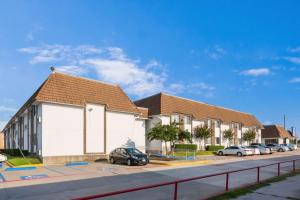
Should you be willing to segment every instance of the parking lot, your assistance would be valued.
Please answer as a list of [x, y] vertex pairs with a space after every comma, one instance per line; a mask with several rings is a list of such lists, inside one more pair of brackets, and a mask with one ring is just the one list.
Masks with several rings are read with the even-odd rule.
[[[229, 156], [203, 156], [203, 159], [208, 160], [208, 163], [197, 166], [190, 166], [186, 165], [173, 167], [150, 164], [146, 166], [138, 166], [112, 165], [105, 162], [93, 163], [88, 163], [87, 165], [69, 166], [62, 165], [42, 166], [36, 169], [17, 171], [6, 171], [4, 167], [0, 172], [0, 199], [66, 199], [116, 190], [167, 181], [226, 171], [231, 170], [245, 168], [272, 163], [285, 160], [300, 158], [300, 151], [288, 151], [290, 152], [277, 153], [270, 155], [261, 155], [243, 157]], [[211, 179], [182, 184], [181, 188], [189, 188], [185, 192], [181, 194], [182, 197], [187, 196], [191, 199], [196, 199], [202, 195], [194, 193], [199, 192], [199, 187], [203, 189], [203, 198], [214, 192], [224, 190], [224, 177], [209, 178]], [[241, 174], [232, 177], [231, 182], [232, 187], [236, 187], [243, 183], [256, 178], [255, 171], [253, 173]], [[165, 197], [172, 193], [172, 187], [162, 189], [155, 190], [156, 199], [165, 199]], [[262, 179], [276, 175], [276, 168], [271, 168], [262, 170]], [[292, 169], [290, 165], [282, 165], [282, 172], [286, 172]], [[118, 198], [123, 199], [135, 199], [130, 195], [126, 195]], [[138, 192], [138, 194], [149, 194], [150, 190]], [[154, 199], [147, 195], [139, 199]], [[300, 166], [300, 162], [297, 162], [297, 166]], [[193, 192], [194, 187], [198, 188]]]

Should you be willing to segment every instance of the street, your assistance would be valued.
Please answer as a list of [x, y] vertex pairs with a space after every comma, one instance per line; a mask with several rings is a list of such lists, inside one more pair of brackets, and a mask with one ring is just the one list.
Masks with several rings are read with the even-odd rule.
[[[0, 183], [0, 199], [68, 199], [107, 192], [152, 184], [186, 178], [240, 169], [269, 164], [281, 161], [296, 159], [300, 159], [300, 151], [294, 151], [292, 152], [277, 153], [273, 155], [260, 156], [238, 157], [222, 157], [214, 156], [210, 164], [198, 166], [187, 166], [175, 167], [157, 166], [152, 164], [145, 166], [134, 166], [130, 167], [122, 165], [112, 165], [105, 163], [93, 163], [87, 166], [76, 166], [68, 168], [61, 166], [50, 166], [38, 168], [36, 171], [28, 171], [29, 175], [44, 174], [48, 171], [47, 178], [28, 180], [19, 180], [14, 179], [26, 172], [2, 172], [8, 181]], [[204, 199], [225, 191], [225, 175], [200, 180], [183, 183], [178, 184], [178, 199]], [[172, 199], [172, 195], [174, 190], [174, 186], [165, 186], [160, 188], [150, 189], [116, 196], [103, 199]], [[256, 182], [256, 169], [248, 171], [230, 174], [229, 181], [229, 187], [230, 189], [239, 187]], [[277, 166], [262, 168], [260, 176], [261, 180], [272, 177], [277, 175]], [[292, 163], [281, 164], [281, 172], [284, 173], [292, 170]], [[296, 161], [296, 166], [300, 166], [300, 161]]]

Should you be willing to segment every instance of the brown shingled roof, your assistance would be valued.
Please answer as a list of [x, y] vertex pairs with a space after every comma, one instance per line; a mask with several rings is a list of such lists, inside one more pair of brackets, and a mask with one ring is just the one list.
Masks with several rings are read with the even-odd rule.
[[148, 113], [149, 109], [147, 108], [141, 107], [137, 107], [138, 111], [139, 111], [139, 115], [144, 118], [148, 118]]
[[83, 106], [87, 103], [93, 103], [106, 105], [109, 110], [121, 111], [134, 113], [138, 112], [136, 107], [122, 90], [119, 86], [79, 77], [76, 77], [60, 73], [55, 72], [49, 76], [44, 85], [40, 89], [35, 98], [37, 101], [41, 101], [70, 104]]
[[86, 103], [90, 103], [101, 104], [106, 105], [107, 109], [113, 111], [117, 111], [133, 113], [140, 113], [135, 105], [123, 91], [118, 85], [109, 84], [98, 81], [64, 74], [56, 72], [50, 74], [47, 79], [20, 109], [9, 122], [6, 126], [11, 123], [12, 120], [26, 109], [29, 105], [35, 101], [56, 103], [76, 105], [81, 106], [85, 106]]
[[293, 138], [282, 126], [276, 125], [264, 125], [264, 129], [262, 129], [261, 136], [263, 138], [287, 138], [291, 139]]
[[203, 120], [208, 119], [218, 119], [226, 123], [236, 122], [244, 124], [246, 126], [260, 126], [261, 128], [261, 123], [257, 120], [255, 116], [250, 114], [237, 111], [207, 104], [183, 98], [170, 95], [164, 93], [160, 93], [144, 99], [139, 100], [135, 102], [135, 105], [149, 108], [149, 115], [155, 115], [160, 114], [169, 116], [174, 113], [182, 113], [192, 115], [194, 119]]

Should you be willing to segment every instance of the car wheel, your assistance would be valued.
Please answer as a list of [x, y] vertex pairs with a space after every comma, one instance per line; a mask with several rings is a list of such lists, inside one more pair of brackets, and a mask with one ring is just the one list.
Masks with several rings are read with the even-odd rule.
[[110, 163], [113, 164], [115, 163], [115, 161], [113, 157], [110, 158]]
[[127, 160], [127, 165], [130, 166], [132, 165], [132, 163], [130, 159]]
[[279, 150], [279, 152], [283, 152], [284, 151], [281, 147]]
[[244, 155], [240, 152], [238, 152], [237, 155], [238, 156], [240, 157]]
[[221, 150], [218, 154], [219, 156], [223, 156], [223, 152]]

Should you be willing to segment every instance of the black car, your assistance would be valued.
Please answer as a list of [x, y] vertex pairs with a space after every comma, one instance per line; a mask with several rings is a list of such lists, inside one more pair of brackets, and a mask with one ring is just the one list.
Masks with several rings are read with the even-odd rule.
[[149, 161], [149, 160], [148, 156], [137, 149], [135, 148], [118, 148], [114, 150], [109, 154], [109, 159], [110, 163], [114, 164], [115, 163], [123, 163], [128, 165], [129, 166], [137, 164], [138, 165], [146, 165]]

